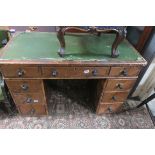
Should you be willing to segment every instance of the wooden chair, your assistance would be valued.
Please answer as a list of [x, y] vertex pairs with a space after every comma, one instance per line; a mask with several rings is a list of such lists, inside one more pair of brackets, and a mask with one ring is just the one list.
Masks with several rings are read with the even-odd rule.
[[126, 27], [124, 26], [60, 26], [59, 28], [58, 26], [57, 35], [58, 39], [60, 43], [60, 47], [61, 46], [58, 52], [58, 54], [62, 57], [64, 56], [66, 44], [65, 45], [65, 40], [64, 36], [67, 32], [74, 33], [92, 33], [98, 35], [96, 36], [100, 36], [102, 32], [103, 33], [116, 33], [116, 37], [112, 45], [111, 53], [111, 57], [115, 58], [115, 57], [119, 56], [119, 53], [117, 49], [118, 46], [126, 36], [127, 30], [126, 32]]

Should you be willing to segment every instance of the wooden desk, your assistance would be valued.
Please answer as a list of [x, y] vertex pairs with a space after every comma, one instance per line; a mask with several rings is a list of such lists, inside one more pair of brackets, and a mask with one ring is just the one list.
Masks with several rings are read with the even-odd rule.
[[125, 101], [138, 76], [139, 72], [146, 63], [146, 62], [129, 43], [126, 39], [119, 46], [120, 55], [116, 58], [111, 58], [110, 54], [111, 52], [111, 46], [114, 39], [115, 35], [111, 34], [105, 34], [100, 36], [100, 37], [88, 35], [77, 36], [71, 35], [65, 36], [67, 44], [65, 58], [60, 58], [57, 54], [59, 47], [59, 42], [56, 36], [56, 33], [40, 33], [36, 32], [26, 33], [25, 32], [16, 35], [7, 45], [2, 51], [0, 55], [0, 67], [5, 80], [20, 114], [25, 115], [44, 115], [48, 114], [47, 101], [44, 80], [49, 79], [99, 79], [94, 93], [96, 94], [96, 110], [97, 114], [116, 112]]

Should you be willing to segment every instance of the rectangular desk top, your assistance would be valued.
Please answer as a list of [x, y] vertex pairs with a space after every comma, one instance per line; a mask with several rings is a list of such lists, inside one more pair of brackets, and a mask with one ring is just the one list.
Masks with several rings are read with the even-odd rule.
[[87, 34], [83, 35], [84, 34], [78, 35], [79, 34], [73, 35], [75, 34], [66, 35], [65, 38], [66, 42], [65, 57], [61, 58], [57, 53], [60, 47], [59, 42], [57, 38], [56, 33], [40, 32], [23, 32], [21, 33], [17, 33], [1, 51], [0, 54], [0, 64], [20, 64], [18, 63], [27, 64], [46, 64], [44, 63], [50, 64], [59, 63], [85, 63], [83, 62], [90, 63], [95, 63], [97, 64], [102, 63], [106, 64], [113, 63], [117, 63], [140, 64], [145, 65], [146, 61], [142, 57], [130, 43], [125, 39], [118, 47], [120, 54], [117, 58], [111, 58], [111, 46], [115, 38], [115, 34], [103, 34], [99, 37], [94, 35]]

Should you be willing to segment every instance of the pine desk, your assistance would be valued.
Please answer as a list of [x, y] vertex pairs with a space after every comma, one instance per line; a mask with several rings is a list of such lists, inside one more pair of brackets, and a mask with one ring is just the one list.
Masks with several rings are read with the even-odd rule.
[[21, 115], [34, 115], [36, 116], [48, 114], [48, 100], [46, 96], [46, 91], [44, 81], [48, 79], [98, 79], [98, 82], [94, 91], [96, 98], [95, 105], [97, 114], [116, 112], [125, 101], [139, 74], [142, 67], [146, 65], [146, 61], [141, 56], [130, 44], [126, 39], [118, 47], [120, 54], [118, 58], [111, 58], [111, 46], [114, 39], [115, 35], [111, 34], [104, 34], [99, 37], [90, 35], [67, 35], [65, 38], [67, 44], [66, 53], [64, 58], [59, 57], [57, 53], [60, 45], [55, 33], [33, 32], [24, 32], [18, 34], [10, 40], [8, 44], [3, 49], [0, 55], [0, 68], [3, 76], [18, 110]]

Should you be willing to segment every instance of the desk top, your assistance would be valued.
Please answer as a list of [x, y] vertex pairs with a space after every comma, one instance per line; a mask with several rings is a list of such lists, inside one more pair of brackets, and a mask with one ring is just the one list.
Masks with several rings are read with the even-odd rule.
[[65, 38], [66, 42], [65, 57], [61, 58], [57, 53], [60, 47], [59, 42], [57, 38], [56, 33], [40, 32], [23, 32], [15, 35], [4, 48], [0, 51], [0, 64], [7, 64], [14, 63], [12, 64], [19, 63], [28, 64], [57, 63], [61, 62], [62, 63], [74, 63], [72, 62], [81, 63], [85, 62], [98, 63], [131, 63], [129, 64], [136, 63], [145, 65], [146, 61], [142, 57], [130, 43], [125, 39], [118, 47], [120, 54], [117, 58], [111, 58], [111, 46], [115, 38], [115, 34], [102, 34], [100, 37], [88, 34], [74, 35], [75, 34], [66, 35]]

